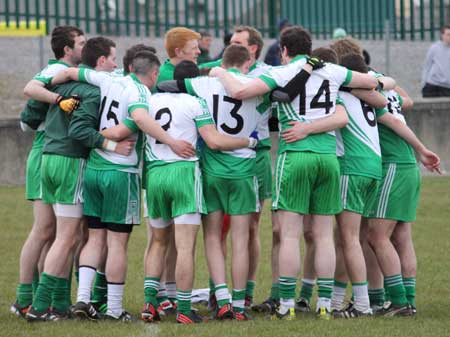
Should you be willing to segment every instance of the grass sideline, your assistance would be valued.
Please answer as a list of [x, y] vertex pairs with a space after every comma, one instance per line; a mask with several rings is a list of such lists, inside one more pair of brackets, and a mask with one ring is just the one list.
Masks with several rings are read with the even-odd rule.
[[[300, 317], [296, 321], [286, 322], [269, 321], [263, 315], [255, 315], [255, 320], [250, 322], [213, 322], [192, 326], [181, 326], [171, 322], [152, 325], [139, 322], [128, 324], [112, 322], [102, 322], [96, 323], [72, 321], [53, 323], [40, 323], [30, 324], [9, 314], [9, 307], [15, 298], [15, 288], [18, 278], [18, 263], [20, 250], [32, 222], [32, 213], [31, 204], [24, 200], [24, 187], [0, 187], [0, 209], [1, 219], [0, 228], [2, 233], [0, 286], [2, 290], [0, 301], [0, 336], [11, 337], [21, 336], [70, 337], [100, 337], [104, 336], [113, 337], [126, 336], [130, 337], [177, 336], [288, 336], [299, 335], [304, 337], [313, 336], [371, 336], [388, 337], [403, 336], [413, 337], [433, 336], [450, 336], [449, 296], [450, 292], [449, 276], [450, 272], [449, 247], [450, 227], [447, 222], [450, 217], [450, 178], [431, 178], [427, 177], [423, 179], [421, 198], [417, 222], [414, 226], [414, 237], [418, 260], [417, 296], [418, 315], [413, 318], [339, 320], [319, 321], [312, 315]], [[137, 316], [141, 309], [143, 297], [143, 275], [142, 258], [146, 243], [146, 228], [142, 225], [135, 229], [131, 237], [129, 247], [129, 266], [125, 294], [125, 308]], [[265, 206], [261, 231], [262, 253], [255, 294], [257, 302], [263, 300], [267, 295], [271, 286], [270, 271], [270, 244], [271, 238], [268, 206]], [[202, 237], [198, 237], [196, 287], [208, 287], [208, 278], [202, 245]]]

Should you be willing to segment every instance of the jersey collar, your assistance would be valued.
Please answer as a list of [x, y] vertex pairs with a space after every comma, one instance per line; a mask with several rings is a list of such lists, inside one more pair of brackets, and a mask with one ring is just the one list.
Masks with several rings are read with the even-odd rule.
[[131, 72], [129, 76], [135, 81], [139, 84], [143, 84], [142, 83], [136, 75], [137, 74], [132, 73]]
[[249, 72], [250, 72], [257, 68], [259, 62], [258, 61], [254, 61], [256, 62], [252, 64], [249, 68]]
[[307, 57], [307, 55], [303, 54], [302, 55], [298, 55], [291, 59], [289, 63], [292, 63], [299, 60], [303, 59]]
[[241, 74], [241, 72], [236, 68], [228, 68], [227, 71], [229, 72]]

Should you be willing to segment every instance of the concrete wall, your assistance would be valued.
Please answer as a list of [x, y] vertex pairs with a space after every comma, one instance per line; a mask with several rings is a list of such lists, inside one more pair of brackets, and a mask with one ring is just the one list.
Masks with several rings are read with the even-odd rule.
[[[428, 99], [416, 101], [414, 108], [406, 114], [407, 122], [420, 138], [429, 148], [437, 153], [441, 156], [443, 170], [450, 170], [450, 99], [438, 99], [432, 100]], [[0, 157], [2, 161], [0, 167], [0, 185], [17, 185], [24, 184], [25, 180], [25, 168], [27, 155], [32, 143], [32, 134], [22, 132], [17, 119], [12, 119], [8, 120], [0, 120], [0, 138], [2, 145], [0, 148]], [[273, 153], [277, 147], [274, 146]]]

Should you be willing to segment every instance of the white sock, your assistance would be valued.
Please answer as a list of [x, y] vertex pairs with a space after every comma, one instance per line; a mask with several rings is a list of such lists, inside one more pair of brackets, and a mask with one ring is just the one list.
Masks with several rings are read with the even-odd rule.
[[96, 274], [96, 269], [92, 267], [88, 266], [79, 266], [79, 283], [77, 293], [77, 302], [89, 303], [91, 299], [91, 294], [92, 284]]
[[287, 299], [280, 298], [280, 300], [281, 312], [285, 313], [288, 309], [296, 307], [295, 306], [295, 300], [291, 298]]
[[370, 303], [368, 293], [368, 287], [367, 282], [363, 284], [359, 283], [355, 284], [352, 284], [352, 285], [354, 297], [354, 301], [355, 309], [362, 312], [366, 312], [370, 307]]
[[222, 286], [226, 286], [226, 284], [219, 284], [221, 285], [217, 285], [216, 288], [215, 293], [217, 301], [226, 300], [228, 300], [229, 303], [231, 303], [231, 296], [227, 287], [217, 289], [217, 288]]
[[331, 302], [331, 308], [334, 310], [340, 310], [342, 309], [346, 293], [346, 288], [341, 287], [334, 285], [333, 288], [333, 292]]
[[166, 282], [167, 297], [168, 296], [170, 298], [176, 298], [176, 282]]
[[317, 298], [316, 311], [320, 311], [318, 310], [322, 307], [325, 307], [330, 313], [331, 311], [331, 299], [322, 297]]
[[166, 283], [164, 282], [160, 282], [160, 284], [158, 290], [157, 297], [166, 297], [168, 296], [166, 288]]
[[113, 316], [118, 317], [122, 314], [123, 311], [122, 304], [124, 288], [124, 283], [120, 284], [114, 283], [108, 283], [107, 304], [108, 310], [108, 314], [112, 314]]

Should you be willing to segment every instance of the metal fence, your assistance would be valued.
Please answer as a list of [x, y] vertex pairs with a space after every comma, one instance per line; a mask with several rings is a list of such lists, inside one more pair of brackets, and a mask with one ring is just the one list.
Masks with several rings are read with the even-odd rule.
[[330, 38], [334, 28], [341, 27], [356, 38], [371, 39], [383, 38], [388, 29], [391, 36], [396, 39], [413, 40], [435, 39], [440, 27], [445, 23], [450, 23], [449, 0], [270, 0], [70, 0], [1, 0], [0, 5], [0, 22], [9, 27], [23, 25], [29, 27], [31, 23], [45, 22], [47, 35], [55, 26], [69, 24], [78, 26], [88, 33], [127, 36], [162, 36], [165, 31], [175, 26], [186, 26], [196, 30], [208, 30], [216, 36], [220, 36], [237, 24], [247, 24], [257, 27], [264, 35], [274, 37], [277, 33], [277, 19], [287, 17], [292, 24], [301, 24], [310, 30], [316, 38]]

